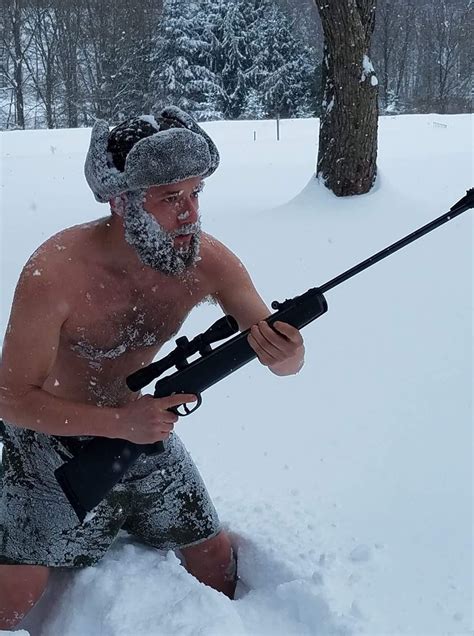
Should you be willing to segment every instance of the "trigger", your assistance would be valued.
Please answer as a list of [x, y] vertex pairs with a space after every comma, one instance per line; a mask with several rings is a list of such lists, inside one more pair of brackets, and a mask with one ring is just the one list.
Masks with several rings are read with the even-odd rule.
[[[182, 417], [184, 417], [191, 414], [192, 413], [200, 407], [202, 403], [202, 398], [200, 394], [196, 394], [197, 398], [197, 402], [190, 409], [186, 403], [185, 403], [177, 407], [177, 414]], [[180, 411], [181, 407], [184, 411], [184, 413]]]

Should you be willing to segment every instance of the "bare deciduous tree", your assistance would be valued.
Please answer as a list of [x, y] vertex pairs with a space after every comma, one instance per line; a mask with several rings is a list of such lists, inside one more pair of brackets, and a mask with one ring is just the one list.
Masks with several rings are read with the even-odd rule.
[[437, 111], [442, 113], [450, 111], [450, 103], [468, 90], [469, 74], [462, 77], [460, 73], [461, 55], [461, 47], [465, 31], [469, 32], [469, 23], [472, 28], [473, 7], [472, 3], [461, 6], [457, 3], [444, 0], [433, 0], [423, 8], [419, 17], [417, 35], [418, 49], [423, 55], [423, 59], [426, 65], [425, 72], [425, 78], [420, 74], [418, 85], [422, 84], [424, 79], [429, 75], [431, 86], [427, 87], [430, 92]]
[[59, 50], [58, 25], [52, 10], [38, 2], [28, 13], [25, 22], [25, 33], [31, 42], [31, 54], [25, 57], [25, 64], [30, 73], [31, 80], [36, 90], [39, 100], [43, 103], [47, 127], [52, 128], [56, 126], [54, 113], [55, 93], [59, 80], [57, 55]]
[[374, 57], [377, 61], [381, 107], [387, 112], [392, 112], [398, 109], [394, 106], [401, 101], [401, 90], [414, 29], [415, 8], [412, 0], [379, 0], [377, 7], [376, 26], [374, 32], [373, 48]]
[[11, 0], [8, 2], [2, 0], [2, 13], [4, 24], [2, 30], [2, 46], [4, 53], [2, 63], [2, 73], [4, 77], [13, 89], [13, 93], [15, 106], [15, 125], [20, 128], [25, 128], [24, 71], [25, 59], [31, 42], [31, 38], [25, 41], [24, 32], [24, 25], [27, 13], [26, 13], [23, 0]]
[[64, 91], [63, 106], [66, 125], [71, 128], [77, 127], [79, 123], [79, 102], [81, 101], [78, 69], [81, 62], [78, 58], [81, 40], [81, 28], [83, 5], [82, 0], [64, 0], [58, 3], [54, 9], [58, 30], [59, 49], [58, 54], [58, 62], [63, 81]]

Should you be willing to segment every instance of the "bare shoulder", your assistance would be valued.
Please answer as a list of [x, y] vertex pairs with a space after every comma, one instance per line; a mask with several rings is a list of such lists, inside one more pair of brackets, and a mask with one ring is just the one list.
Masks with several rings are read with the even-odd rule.
[[17, 387], [22, 390], [32, 386], [41, 387], [53, 366], [59, 346], [62, 326], [69, 317], [77, 297], [78, 281], [84, 268], [80, 263], [84, 260], [80, 248], [84, 243], [86, 233], [81, 230], [80, 226], [62, 231], [45, 241], [28, 260], [22, 271], [15, 293], [3, 346], [2, 358], [0, 362], [0, 376], [4, 386]]
[[227, 314], [231, 314], [237, 321], [241, 330], [246, 329], [260, 320], [265, 318], [269, 315], [270, 311], [256, 289], [248, 272], [238, 257], [225, 245], [210, 235], [205, 235], [203, 239], [202, 260], [212, 290], [211, 294]]
[[201, 254], [203, 267], [210, 276], [217, 276], [218, 278], [239, 276], [246, 271], [243, 264], [236, 254], [229, 248], [215, 237], [207, 233], [203, 233], [201, 241]]
[[38, 276], [44, 274], [47, 278], [64, 277], [64, 269], [70, 270], [81, 265], [84, 253], [89, 251], [94, 239], [93, 239], [98, 227], [104, 220], [100, 219], [92, 223], [86, 223], [70, 227], [60, 231], [52, 236], [39, 246], [28, 260], [23, 271], [30, 272], [33, 268]]
[[[53, 293], [59, 298], [65, 298], [71, 291], [83, 268], [85, 246], [91, 240], [90, 236], [92, 231], [91, 224], [84, 224], [64, 229], [52, 236], [39, 246], [27, 261], [22, 271], [17, 288], [17, 295], [23, 291], [22, 296], [34, 298], [40, 293], [47, 293], [50, 297]], [[36, 292], [33, 296], [29, 295], [32, 290]]]

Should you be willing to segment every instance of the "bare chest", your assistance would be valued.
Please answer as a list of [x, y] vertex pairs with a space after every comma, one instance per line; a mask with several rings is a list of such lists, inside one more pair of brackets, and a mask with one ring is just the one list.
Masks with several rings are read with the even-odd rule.
[[209, 291], [203, 283], [197, 279], [158, 284], [130, 284], [126, 281], [91, 279], [83, 289], [78, 290], [77, 301], [69, 318], [63, 326], [61, 337], [61, 346], [88, 360], [92, 364], [102, 365], [105, 361], [117, 359], [129, 352], [138, 351], [151, 347], [156, 350], [177, 333], [188, 314], [195, 305], [202, 301]]

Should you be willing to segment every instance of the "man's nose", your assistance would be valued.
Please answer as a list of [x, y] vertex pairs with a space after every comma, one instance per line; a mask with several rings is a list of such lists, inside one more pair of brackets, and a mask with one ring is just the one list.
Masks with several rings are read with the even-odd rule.
[[190, 224], [195, 223], [198, 219], [199, 202], [197, 198], [190, 196], [185, 199], [182, 209], [178, 217], [180, 224]]

